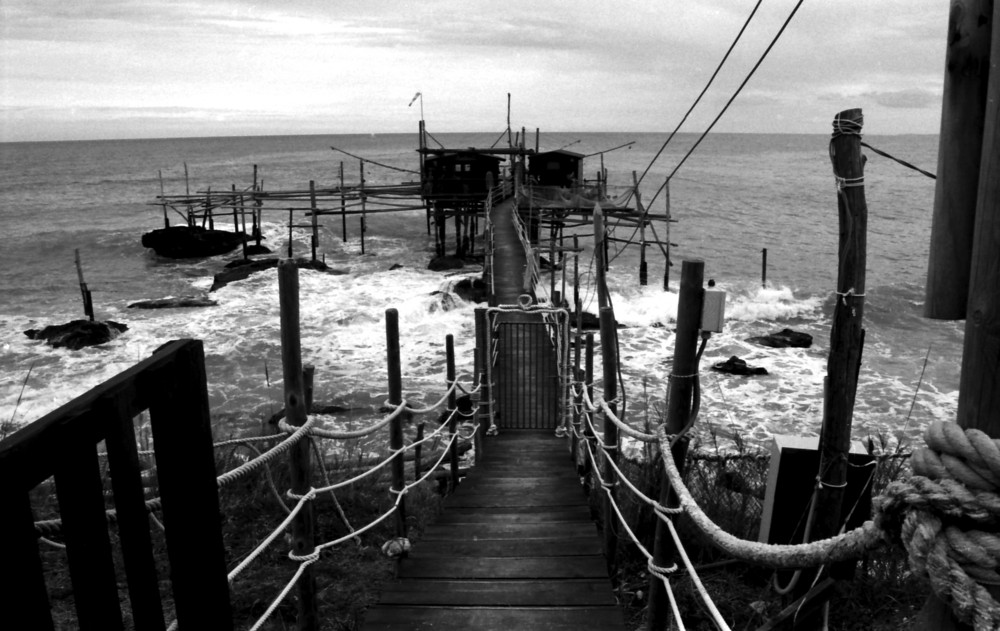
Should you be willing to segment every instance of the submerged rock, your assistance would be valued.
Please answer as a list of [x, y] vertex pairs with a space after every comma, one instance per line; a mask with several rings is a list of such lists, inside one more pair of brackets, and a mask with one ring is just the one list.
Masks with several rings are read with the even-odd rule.
[[248, 256], [255, 255], [269, 254], [273, 252], [267, 247], [263, 245], [252, 244], [247, 246], [246, 253]]
[[731, 356], [727, 361], [717, 363], [711, 366], [712, 370], [725, 373], [744, 376], [761, 375], [768, 375], [767, 370], [761, 367], [750, 366], [742, 359], [736, 356]]
[[47, 326], [40, 330], [32, 329], [24, 331], [25, 335], [31, 339], [44, 341], [51, 346], [58, 348], [64, 347], [73, 350], [79, 350], [85, 347], [107, 343], [128, 329], [127, 325], [112, 321], [75, 320], [64, 324]]
[[141, 242], [143, 246], [154, 250], [157, 255], [169, 258], [200, 258], [228, 253], [241, 245], [247, 237], [240, 233], [221, 230], [210, 230], [197, 226], [173, 226], [166, 228], [157, 229], [142, 235]]
[[812, 341], [812, 336], [808, 334], [794, 331], [786, 328], [781, 331], [763, 336], [748, 338], [746, 341], [773, 348], [784, 348], [788, 347], [799, 348], [807, 348], [811, 347]]
[[[221, 288], [232, 282], [245, 279], [257, 272], [278, 267], [279, 258], [268, 258], [266, 259], [238, 259], [227, 264], [225, 270], [214, 276], [213, 286], [208, 290], [211, 292]], [[301, 269], [310, 269], [336, 275], [343, 275], [349, 273], [346, 271], [328, 267], [324, 262], [307, 259], [295, 259], [296, 265]]]
[[139, 301], [129, 304], [127, 308], [150, 309], [181, 308], [217, 306], [218, 302], [203, 296], [184, 296], [180, 297], [172, 297]]
[[489, 288], [485, 282], [480, 278], [465, 278], [456, 282], [452, 287], [452, 291], [462, 299], [468, 302], [480, 303], [487, 302], [489, 297]]

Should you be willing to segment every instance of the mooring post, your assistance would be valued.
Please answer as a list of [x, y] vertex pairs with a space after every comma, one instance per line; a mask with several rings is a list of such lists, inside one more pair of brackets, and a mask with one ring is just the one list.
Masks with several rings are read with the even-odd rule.
[[318, 237], [318, 212], [315, 188], [315, 181], [310, 179], [309, 188], [311, 211], [311, 225], [312, 229], [311, 242], [311, 258], [314, 263], [317, 259]]
[[[602, 475], [605, 483], [609, 485], [604, 504], [604, 534], [605, 552], [609, 573], [613, 575], [616, 569], [617, 541], [617, 516], [612, 504], [615, 500], [617, 483], [616, 474], [611, 463], [618, 463], [618, 428], [607, 414], [605, 414], [603, 428], [605, 457]], [[601, 307], [599, 316], [600, 324], [604, 399], [612, 413], [617, 414], [618, 381], [618, 362], [616, 338], [616, 324], [613, 311], [610, 307]]]
[[932, 318], [956, 320], [966, 318], [972, 248], [977, 204], [977, 189], [981, 173], [995, 179], [996, 174], [981, 170], [984, 125], [989, 121], [986, 117], [988, 84], [997, 61], [990, 53], [995, 8], [993, 0], [951, 0], [948, 27], [938, 156], [924, 316]]
[[449, 432], [451, 441], [450, 448], [450, 471], [452, 492], [458, 487], [459, 477], [457, 427], [459, 414], [456, 402], [457, 398], [454, 386], [456, 379], [454, 344], [454, 337], [449, 333], [446, 337], [446, 371], [447, 387], [451, 390], [448, 398]]
[[767, 283], [767, 248], [763, 248], [762, 251], [761, 283], [762, 284], [762, 288], [766, 289]]
[[[1000, 373], [997, 369], [996, 350], [1000, 341], [996, 326], [1000, 316], [1000, 295], [996, 290], [1000, 265], [1000, 252], [995, 245], [1000, 234], [1000, 182], [996, 176], [1000, 163], [1000, 69], [1000, 36], [994, 34], [991, 41], [989, 83], [982, 148], [971, 256], [971, 262], [957, 418], [958, 425], [966, 429], [973, 428], [981, 430], [994, 440], [1000, 437]], [[957, 620], [948, 604], [933, 594], [928, 598], [913, 628], [923, 631], [965, 629], [970, 628]], [[1000, 17], [1000, 3], [996, 3], [989, 23], [992, 27]], [[986, 586], [994, 599], [1000, 598], [996, 586]], [[944, 155], [944, 135], [942, 131], [942, 155]], [[943, 186], [939, 178], [938, 187]]]
[[359, 192], [361, 204], [360, 226], [361, 240], [361, 254], [365, 254], [365, 243], [366, 221], [366, 196], [364, 190], [365, 183], [364, 170], [364, 161], [360, 160], [360, 188]]
[[287, 248], [288, 252], [288, 258], [293, 260], [293, 227], [294, 219], [293, 214], [294, 212], [292, 208], [289, 208], [288, 229], [288, 244]]
[[[682, 264], [676, 324], [677, 328], [673, 363], [669, 377], [670, 382], [666, 414], [666, 433], [675, 437], [670, 454], [662, 454], [663, 458], [672, 457], [682, 473], [689, 439], [681, 434], [691, 417], [694, 385], [698, 369], [697, 347], [700, 327], [703, 297], [704, 262], [700, 260], [684, 260]], [[657, 631], [665, 628], [670, 616], [670, 607], [663, 582], [655, 573], [651, 573], [649, 585], [649, 608], [647, 627], [648, 631]], [[658, 516], [654, 541], [653, 564], [659, 568], [669, 567], [675, 559], [675, 547], [667, 527]], [[677, 507], [678, 500], [666, 477], [665, 472], [661, 469], [659, 477], [660, 483], [659, 501], [662, 506]]]
[[[299, 314], [299, 288], [298, 269], [294, 261], [282, 260], [279, 264], [280, 321], [286, 419], [289, 425], [299, 427], [307, 422], [306, 396], [304, 391]], [[312, 565], [308, 565], [303, 570], [298, 582], [298, 613], [297, 628], [301, 631], [312, 631], [318, 628], [315, 578]], [[288, 451], [292, 493], [302, 496], [311, 490], [311, 453], [309, 440], [304, 436]], [[304, 557], [315, 551], [313, 506], [310, 501], [296, 516], [292, 524], [292, 550], [297, 557]]]
[[[399, 338], [398, 311], [390, 307], [386, 312], [386, 335], [389, 406], [394, 409], [403, 402]], [[404, 456], [400, 450], [404, 447], [403, 424], [403, 415], [399, 414], [390, 422], [389, 429], [390, 448], [397, 454], [393, 459], [391, 472], [392, 478], [391, 493], [398, 495], [402, 493], [405, 485]], [[406, 537], [405, 495], [399, 498], [398, 508], [396, 512], [396, 536]]]

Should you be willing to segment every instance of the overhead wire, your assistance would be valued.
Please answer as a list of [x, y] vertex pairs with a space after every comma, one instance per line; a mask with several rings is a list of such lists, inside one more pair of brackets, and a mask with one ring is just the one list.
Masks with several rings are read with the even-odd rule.
[[667, 177], [664, 183], [657, 190], [648, 204], [651, 206], [670, 180], [693, 153], [726, 112], [761, 65], [782, 35], [805, 0], [798, 1], [776, 34], [762, 54], [719, 113], [678, 163]]

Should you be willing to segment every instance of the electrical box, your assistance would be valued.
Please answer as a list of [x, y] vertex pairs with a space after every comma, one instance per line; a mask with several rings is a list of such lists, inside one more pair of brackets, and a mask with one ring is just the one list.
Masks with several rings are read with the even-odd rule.
[[[773, 435], [768, 476], [758, 540], [763, 543], [782, 544], [801, 543], [819, 468], [818, 437]], [[860, 441], [853, 441], [848, 455], [847, 484], [843, 498], [842, 519], [854, 508], [853, 513], [847, 521], [847, 529], [856, 528], [870, 518], [872, 505], [870, 479], [874, 469], [874, 458], [869, 455]], [[852, 560], [833, 565], [832, 574], [837, 578], [849, 578], [853, 573], [855, 564]], [[784, 584], [792, 572], [779, 572]]]
[[725, 312], [725, 304], [726, 294], [723, 290], [709, 289], [704, 292], [702, 312], [701, 330], [704, 332], [721, 333], [723, 329]]

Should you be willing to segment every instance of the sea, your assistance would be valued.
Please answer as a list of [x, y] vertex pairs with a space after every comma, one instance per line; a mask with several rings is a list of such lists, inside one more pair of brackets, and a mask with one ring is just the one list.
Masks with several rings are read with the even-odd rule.
[[[240, 253], [192, 260], [163, 259], [140, 244], [143, 233], [163, 226], [163, 209], [155, 203], [163, 185], [166, 194], [251, 187], [255, 165], [267, 191], [338, 185], [342, 164], [347, 184], [360, 181], [359, 156], [366, 159], [365, 184], [396, 184], [417, 179], [417, 134], [366, 134], [0, 143], [0, 224], [5, 243], [0, 248], [0, 421], [9, 428], [28, 424], [142, 359], [169, 339], [194, 338], [204, 341], [213, 425], [219, 438], [257, 433], [265, 419], [283, 406], [277, 272], [263, 272], [210, 293], [219, 306], [160, 310], [129, 309], [131, 302], [175, 296], [207, 295], [215, 273]], [[810, 135], [710, 134], [672, 178], [669, 186], [671, 269], [659, 248], [648, 248], [649, 285], [639, 285], [639, 248], [613, 243], [608, 281], [617, 319], [627, 421], [640, 427], [661, 420], [673, 352], [678, 280], [683, 259], [703, 259], [706, 273], [726, 295], [725, 330], [709, 339], [701, 361], [701, 409], [696, 432], [705, 442], [736, 435], [763, 445], [775, 434], [817, 435], [821, 424], [823, 389], [836, 287], [838, 223], [837, 194], [826, 133]], [[324, 216], [319, 239], [319, 255], [342, 275], [300, 272], [303, 361], [316, 365], [316, 403], [346, 409], [326, 422], [354, 427], [377, 415], [387, 396], [383, 313], [390, 307], [399, 310], [405, 396], [415, 404], [435, 402], [444, 388], [445, 335], [454, 334], [460, 375], [473, 371], [473, 308], [452, 291], [456, 281], [481, 274], [477, 265], [443, 273], [426, 269], [434, 248], [422, 209], [368, 215], [363, 254], [358, 217], [349, 217], [345, 241], [339, 216]], [[893, 448], [914, 442], [931, 421], [956, 417], [964, 322], [931, 321], [922, 317], [934, 190], [933, 180], [869, 152], [864, 186], [869, 212], [865, 319], [866, 337], [853, 424], [854, 438]], [[625, 187], [649, 168], [639, 188], [651, 215], [667, 213], [667, 196], [656, 192], [698, 136], [679, 133], [654, 163], [666, 133], [539, 133], [539, 150], [566, 149], [583, 154], [588, 179], [605, 167], [611, 187]], [[129, 329], [108, 344], [76, 351], [53, 348], [25, 336], [24, 331], [84, 317], [73, 253], [78, 250], [98, 319], [125, 323]], [[936, 167], [938, 138], [932, 135], [865, 137], [870, 144], [931, 171]], [[765, 348], [746, 339], [787, 328], [810, 334], [814, 341], [809, 349]], [[284, 257], [290, 240], [285, 212], [264, 215], [264, 243]], [[594, 313], [592, 229], [582, 228], [583, 307]], [[434, 140], [449, 148], [489, 146], [506, 137], [500, 133], [433, 134]], [[710, 367], [735, 355], [768, 374], [744, 378], [712, 371]], [[309, 230], [297, 227], [290, 236], [296, 256], [309, 254]], [[616, 238], [630, 239], [634, 229], [623, 225], [613, 229]]]

